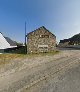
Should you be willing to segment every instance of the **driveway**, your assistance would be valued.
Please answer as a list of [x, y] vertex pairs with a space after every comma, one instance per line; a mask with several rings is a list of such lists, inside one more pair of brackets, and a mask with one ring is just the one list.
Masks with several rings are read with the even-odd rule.
[[23, 60], [17, 61], [17, 60], [13, 63], [8, 66], [4, 67], [3, 72], [0, 73], [0, 92], [80, 92], [80, 51], [78, 50], [60, 50], [62, 51], [58, 54], [53, 56], [54, 55], [48, 55], [29, 58], [24, 58]]

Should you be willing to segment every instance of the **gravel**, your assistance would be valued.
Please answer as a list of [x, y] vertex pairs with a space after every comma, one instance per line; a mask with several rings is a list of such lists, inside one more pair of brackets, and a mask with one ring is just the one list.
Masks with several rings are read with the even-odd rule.
[[80, 51], [78, 50], [63, 50], [59, 54], [52, 56], [54, 55], [49, 55], [36, 57], [36, 56], [32, 58], [26, 58], [22, 60], [15, 60], [8, 65], [5, 66], [0, 73], [0, 92], [80, 92], [79, 82], [80, 80], [79, 76], [80, 70]]

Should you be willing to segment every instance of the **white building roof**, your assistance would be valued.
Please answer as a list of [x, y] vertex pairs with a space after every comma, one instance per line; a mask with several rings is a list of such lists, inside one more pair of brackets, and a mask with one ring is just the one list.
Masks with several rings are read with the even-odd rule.
[[1, 32], [0, 33], [0, 49], [4, 49], [11, 48], [13, 47], [11, 46], [10, 45], [5, 38]]

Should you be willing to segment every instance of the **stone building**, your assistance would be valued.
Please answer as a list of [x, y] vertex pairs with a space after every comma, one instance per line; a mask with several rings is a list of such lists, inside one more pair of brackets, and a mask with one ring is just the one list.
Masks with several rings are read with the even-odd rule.
[[69, 46], [70, 39], [63, 39], [65, 40], [60, 40], [60, 41], [58, 45], [58, 47], [65, 47]]
[[53, 34], [43, 26], [27, 34], [27, 53], [33, 53], [46, 52], [52, 52], [56, 47], [56, 36]]

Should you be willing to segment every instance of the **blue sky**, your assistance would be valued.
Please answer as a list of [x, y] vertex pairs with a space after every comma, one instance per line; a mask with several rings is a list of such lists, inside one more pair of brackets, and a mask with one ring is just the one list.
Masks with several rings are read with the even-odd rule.
[[74, 35], [75, 34], [80, 33], [80, 0], [0, 0], [0, 30], [4, 35], [9, 37], [13, 39], [14, 40], [21, 42], [24, 42], [24, 26], [25, 20], [27, 23], [27, 33], [28, 33], [38, 28], [39, 27], [44, 26], [48, 29], [54, 34], [57, 36], [57, 41], [61, 40], [62, 39], [68, 38]]

